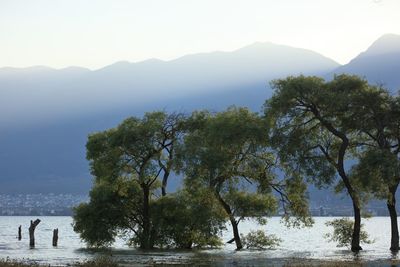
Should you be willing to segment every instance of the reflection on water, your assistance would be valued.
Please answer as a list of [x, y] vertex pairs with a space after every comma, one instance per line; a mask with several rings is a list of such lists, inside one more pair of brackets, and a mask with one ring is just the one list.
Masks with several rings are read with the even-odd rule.
[[[274, 250], [260, 251], [235, 251], [234, 244], [226, 244], [222, 249], [202, 250], [156, 250], [148, 251], [138, 250], [127, 247], [122, 239], [117, 240], [113, 249], [103, 250], [86, 249], [84, 243], [80, 241], [79, 237], [73, 230], [71, 224], [73, 220], [69, 217], [39, 217], [42, 221], [36, 229], [36, 249], [29, 249], [28, 228], [30, 219], [37, 218], [23, 217], [0, 217], [0, 258], [9, 257], [13, 259], [30, 259], [39, 262], [59, 265], [93, 258], [99, 255], [111, 255], [120, 263], [140, 264], [147, 265], [152, 263], [191, 264], [201, 264], [218, 266], [237, 265], [249, 265], [254, 266], [271, 265], [275, 266], [294, 259], [352, 260], [361, 261], [370, 261], [398, 259], [398, 255], [392, 255], [389, 250], [390, 242], [390, 220], [386, 217], [376, 217], [364, 221], [367, 230], [375, 242], [371, 244], [366, 244], [362, 246], [364, 250], [357, 255], [344, 248], [336, 248], [335, 244], [326, 242], [323, 235], [331, 230], [325, 226], [325, 222], [334, 218], [320, 217], [315, 218], [315, 224], [312, 228], [290, 229], [281, 224], [279, 218], [271, 218], [266, 226], [260, 226], [253, 222], [247, 221], [241, 223], [240, 230], [244, 234], [254, 229], [265, 229], [269, 234], [274, 234], [282, 239], [281, 246]], [[54, 228], [59, 228], [59, 245], [56, 249], [52, 247], [52, 232]], [[22, 225], [23, 240], [18, 241], [16, 237], [19, 225]], [[231, 239], [231, 235], [228, 230], [223, 236], [224, 241]]]

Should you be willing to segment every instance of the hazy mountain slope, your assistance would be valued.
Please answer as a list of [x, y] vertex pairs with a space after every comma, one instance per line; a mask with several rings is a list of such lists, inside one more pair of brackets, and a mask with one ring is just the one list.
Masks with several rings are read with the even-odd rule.
[[365, 76], [369, 82], [376, 84], [381, 84], [388, 88], [393, 92], [397, 92], [400, 88], [400, 35], [387, 34], [377, 40], [365, 51], [352, 60], [347, 64], [336, 69], [333, 73], [350, 73]]
[[0, 86], [1, 90], [0, 105], [0, 127], [5, 125], [14, 127], [22, 123], [38, 123], [42, 121], [55, 120], [61, 117], [78, 116], [89, 113], [94, 114], [100, 111], [112, 110], [116, 107], [138, 105], [162, 101], [166, 103], [174, 99], [209, 93], [228, 91], [232, 88], [240, 88], [244, 90], [252, 90], [244, 87], [250, 84], [257, 84], [265, 87], [270, 79], [285, 76], [289, 74], [310, 73], [322, 73], [330, 71], [339, 66], [335, 62], [311, 51], [266, 43], [257, 43], [232, 52], [218, 52], [189, 55], [171, 61], [149, 60], [137, 63], [119, 62], [101, 69], [94, 71], [78, 68], [71, 68], [56, 70], [44, 67], [33, 67], [25, 69], [16, 69], [6, 68], [0, 69]]
[[272, 79], [303, 73], [318, 75], [333, 71], [339, 64], [312, 51], [267, 43], [257, 43], [232, 52], [218, 52], [189, 55], [171, 61], [149, 60], [137, 63], [119, 62], [95, 71], [75, 67], [59, 70], [43, 67], [35, 67], [24, 69], [2, 68], [0, 74], [0, 193], [35, 192], [88, 192], [91, 181], [85, 156], [85, 144], [87, 136], [90, 132], [102, 130], [114, 126], [124, 118], [131, 115], [141, 115], [146, 111], [161, 109], [184, 111], [206, 108], [220, 110], [232, 104], [249, 106], [254, 110], [258, 111], [265, 100], [271, 93], [267, 83]]

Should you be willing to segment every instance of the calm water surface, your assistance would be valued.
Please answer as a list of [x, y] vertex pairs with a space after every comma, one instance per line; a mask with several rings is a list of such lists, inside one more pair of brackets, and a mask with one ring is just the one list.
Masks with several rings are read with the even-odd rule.
[[[36, 217], [0, 217], [0, 258], [8, 258], [23, 260], [28, 259], [43, 263], [55, 265], [64, 265], [70, 263], [94, 258], [102, 254], [111, 254], [118, 262], [136, 265], [148, 265], [154, 263], [212, 264], [217, 266], [238, 265], [260, 266], [267, 265], [280, 265], [295, 258], [301, 259], [344, 260], [374, 261], [381, 260], [397, 259], [397, 255], [392, 255], [389, 250], [390, 242], [390, 221], [388, 217], [376, 217], [364, 221], [366, 229], [375, 242], [371, 244], [366, 244], [362, 246], [364, 250], [356, 256], [346, 249], [336, 247], [334, 243], [327, 242], [323, 235], [332, 230], [325, 226], [325, 222], [335, 218], [329, 217], [316, 217], [314, 226], [310, 228], [294, 229], [288, 229], [280, 222], [280, 218], [270, 218], [266, 226], [260, 226], [254, 222], [250, 221], [241, 222], [240, 229], [244, 234], [254, 229], [262, 229], [281, 238], [282, 242], [277, 249], [265, 251], [251, 251], [245, 250], [237, 252], [233, 244], [226, 244], [222, 249], [185, 251], [173, 250], [142, 251], [127, 247], [122, 239], [117, 240], [112, 250], [95, 251], [86, 249], [85, 245], [71, 227], [72, 217], [37, 217], [42, 220], [36, 230], [36, 249], [29, 249], [28, 227], [31, 219], [36, 219]], [[52, 232], [54, 228], [59, 228], [59, 245], [56, 249], [52, 247]], [[19, 225], [22, 225], [23, 238], [19, 242], [16, 237]], [[228, 230], [223, 236], [224, 241], [230, 240], [232, 236]]]

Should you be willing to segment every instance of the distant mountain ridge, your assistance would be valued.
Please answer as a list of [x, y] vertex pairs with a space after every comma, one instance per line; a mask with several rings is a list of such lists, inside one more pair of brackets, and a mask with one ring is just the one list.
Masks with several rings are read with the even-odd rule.
[[366, 51], [361, 53], [359, 57], [373, 56], [385, 54], [399, 53], [400, 51], [400, 37], [399, 35], [391, 34], [385, 34], [378, 39], [374, 42], [371, 45]]
[[370, 83], [382, 85], [393, 92], [397, 92], [400, 88], [400, 35], [387, 34], [375, 41], [366, 51], [361, 53], [347, 64], [339, 67], [333, 72], [337, 74], [344, 73], [349, 73], [359, 75], [367, 78]]
[[[58, 70], [41, 66], [20, 69], [10, 68], [0, 68], [0, 193], [38, 192], [86, 193], [90, 187], [91, 181], [85, 156], [85, 145], [88, 133], [116, 126], [123, 118], [134, 115], [141, 116], [145, 111], [162, 110], [189, 112], [195, 109], [205, 109], [220, 110], [232, 105], [248, 106], [255, 111], [259, 111], [263, 103], [272, 93], [268, 86], [272, 79], [283, 78], [289, 75], [330, 75], [343, 72], [360, 73], [372, 81], [382, 79], [390, 84], [393, 91], [398, 85], [399, 69], [390, 69], [400, 61], [397, 48], [398, 36], [388, 36], [376, 42], [366, 51], [345, 66], [341, 66], [336, 62], [313, 51], [268, 43], [256, 43], [231, 52], [214, 52], [189, 55], [168, 61], [153, 59], [135, 63], [119, 62], [94, 71], [78, 67], [71, 67]], [[374, 72], [377, 66], [381, 66], [382, 73]], [[388, 53], [384, 52], [388, 46]]]
[[[6, 123], [11, 124], [22, 120], [38, 123], [42, 115], [46, 121], [68, 116], [79, 116], [83, 113], [89, 113], [93, 114], [100, 111], [112, 110], [117, 106], [141, 105], [149, 103], [162, 102], [167, 103], [172, 100], [185, 97], [199, 96], [215, 92], [221, 92], [243, 88], [257, 84], [264, 87], [270, 79], [281, 77], [291, 74], [322, 74], [339, 66], [336, 62], [312, 51], [267, 43], [257, 43], [231, 52], [220, 52], [202, 53], [184, 56], [170, 61], [151, 59], [136, 63], [118, 62], [100, 69], [93, 71], [83, 68], [71, 67], [58, 70], [41, 66], [20, 69], [10, 68], [0, 68], [0, 85], [2, 97], [0, 101], [0, 127]], [[14, 118], [6, 117], [1, 114], [13, 114]]]

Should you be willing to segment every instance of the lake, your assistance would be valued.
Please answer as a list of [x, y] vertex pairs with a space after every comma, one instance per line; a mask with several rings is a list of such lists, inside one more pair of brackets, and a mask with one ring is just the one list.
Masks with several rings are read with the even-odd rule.
[[[29, 259], [42, 263], [57, 265], [63, 265], [74, 262], [94, 258], [102, 254], [112, 255], [118, 262], [136, 265], [148, 265], [154, 263], [175, 263], [191, 264], [196, 263], [208, 265], [222, 266], [235, 265], [262, 266], [269, 265], [278, 266], [293, 259], [328, 260], [343, 260], [378, 261], [398, 258], [389, 251], [390, 243], [390, 221], [388, 217], [376, 217], [364, 220], [365, 228], [375, 243], [362, 245], [364, 250], [355, 255], [345, 248], [337, 248], [336, 244], [327, 242], [323, 235], [333, 230], [325, 226], [325, 222], [334, 219], [333, 217], [316, 217], [314, 226], [310, 228], [288, 229], [280, 222], [280, 218], [276, 217], [270, 218], [266, 226], [261, 226], [252, 221], [243, 221], [239, 226], [241, 233], [246, 233], [254, 229], [264, 229], [270, 234], [274, 234], [283, 240], [279, 247], [273, 250], [259, 251], [253, 251], [245, 250], [236, 252], [234, 244], [227, 244], [220, 249], [198, 250], [187, 251], [183, 250], [164, 250], [142, 251], [127, 247], [122, 239], [118, 239], [111, 250], [96, 251], [85, 248], [85, 244], [73, 230], [71, 225], [72, 217], [13, 217], [5, 216], [0, 218], [0, 258], [7, 258], [23, 260]], [[42, 220], [36, 230], [36, 248], [30, 250], [28, 231], [30, 220], [38, 218]], [[52, 232], [54, 228], [59, 228], [59, 245], [56, 249], [52, 247]], [[224, 242], [232, 238], [228, 224], [228, 231], [224, 232], [223, 237]], [[22, 225], [22, 240], [18, 242], [17, 237], [18, 225]]]

